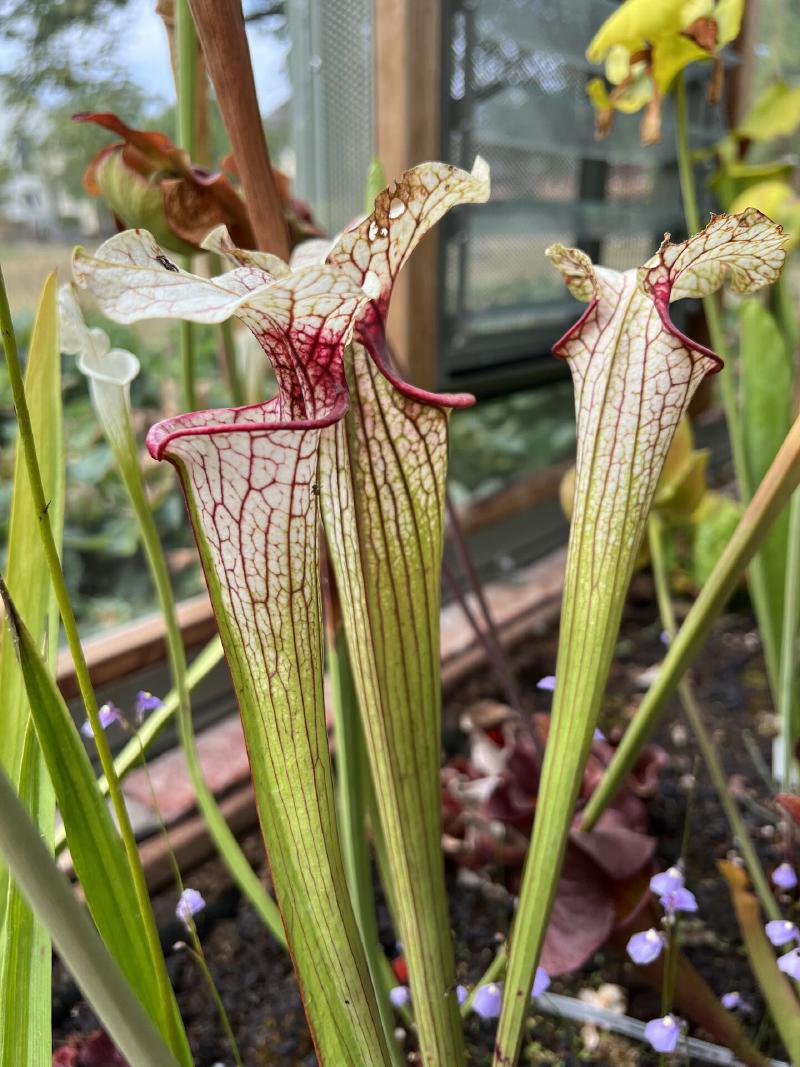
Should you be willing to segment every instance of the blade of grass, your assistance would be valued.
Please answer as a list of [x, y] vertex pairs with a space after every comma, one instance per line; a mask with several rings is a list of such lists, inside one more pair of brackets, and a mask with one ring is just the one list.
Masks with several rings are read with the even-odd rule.
[[[23, 899], [17, 886], [8, 879], [7, 869], [0, 863], [0, 1002], [5, 1007], [0, 1020], [0, 1064], [4, 1067], [46, 1067], [51, 1061], [51, 950], [48, 936]], [[60, 362], [57, 323], [55, 274], [50, 274], [42, 290], [26, 362], [25, 391], [31, 405], [31, 428], [41, 459], [42, 480], [49, 503], [49, 514], [58, 548], [61, 542], [64, 504], [64, 466]], [[4, 724], [0, 736], [0, 766], [6, 771], [48, 845], [53, 842], [55, 799], [31, 724], [23, 677], [12, 650], [9, 632], [4, 627], [0, 647], [0, 704]], [[50, 665], [54, 666], [58, 641], [59, 618], [37, 529], [38, 521], [21, 447], [16, 452], [7, 551], [7, 579], [30, 621], [36, 642], [46, 641]]]
[[13, 876], [34, 912], [48, 931], [61, 957], [69, 968], [109, 1034], [131, 1067], [177, 1067], [178, 1062], [162, 1040], [119, 967], [104, 945], [69, 884], [58, 868], [6, 775], [0, 771], [0, 846]]
[[[4, 583], [0, 579], [0, 590], [23, 676], [37, 734], [59, 805], [76, 874], [101, 937], [155, 1023], [174, 1011], [179, 1022], [176, 1004], [160, 950], [159, 958], [163, 979], [154, 974], [153, 962], [146, 939], [142, 935], [140, 912], [123, 846], [108, 809], [98, 789], [90, 761], [73, 720], [27, 629], [21, 619]], [[187, 1045], [185, 1063], [191, 1064]]]
[[129, 817], [114, 769], [110, 749], [100, 722], [98, 707], [65, 581], [49, 515], [26, 396], [4, 279], [0, 269], [0, 325], [23, 454], [38, 522], [38, 528], [51, 581], [70, 650], [80, 691], [95, 740], [100, 761], [109, 783], [109, 791], [124, 847], [131, 879], [135, 891], [141, 931], [146, 942], [154, 975], [161, 994], [158, 1005], [161, 1023], [173, 1049], [186, 1064], [191, 1062], [188, 1043], [167, 976], [143, 871]]
[[647, 693], [601, 781], [583, 813], [582, 829], [590, 831], [613, 798], [630, 771], [642, 747], [657, 723], [666, 703], [706, 639], [714, 622], [726, 604], [740, 578], [800, 481], [800, 418], [798, 418], [740, 521], [733, 535], [670, 647], [658, 675]]

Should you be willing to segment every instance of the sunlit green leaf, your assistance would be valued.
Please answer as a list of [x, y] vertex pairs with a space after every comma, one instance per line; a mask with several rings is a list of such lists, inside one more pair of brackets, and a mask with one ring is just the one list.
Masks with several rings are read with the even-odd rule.
[[138, 906], [122, 843], [97, 784], [91, 763], [77, 729], [55, 683], [12, 601], [5, 594], [5, 606], [23, 676], [37, 735], [64, 823], [70, 855], [92, 916], [104, 942], [156, 1026], [164, 1031], [166, 1017], [178, 1014], [176, 1001], [163, 1005], [141, 923]]
[[[0, 863], [0, 1004], [0, 1063], [5, 1067], [45, 1067], [51, 1061], [51, 964], [49, 939], [8, 877], [6, 867]], [[54, 273], [45, 282], [27, 355], [25, 386], [44, 489], [50, 503], [48, 513], [56, 541], [60, 542], [64, 508], [64, 464], [61, 401], [60, 355], [57, 335], [56, 280]], [[23, 678], [13, 650], [10, 632], [3, 626], [0, 648], [0, 707], [3, 713], [0, 734], [0, 765], [14, 783], [46, 842], [52, 843], [54, 828], [54, 797], [33, 730]], [[9, 524], [6, 580], [21, 609], [27, 614], [35, 641], [46, 643], [49, 662], [54, 665], [58, 640], [58, 618], [38, 530], [38, 518], [31, 495], [22, 449], [18, 449], [15, 461], [12, 510]]]
[[[745, 454], [751, 486], [759, 485], [785, 438], [791, 424], [791, 401], [793, 370], [780, 329], [770, 312], [756, 298], [743, 301], [739, 311], [740, 333], [740, 397]], [[772, 629], [778, 640], [782, 630], [785, 593], [785, 566], [788, 537], [788, 514], [783, 514], [776, 522], [761, 550], [768, 595], [767, 604]]]
[[791, 86], [782, 80], [770, 84], [760, 95], [736, 131], [740, 137], [757, 141], [764, 141], [791, 135], [800, 124], [800, 86]]

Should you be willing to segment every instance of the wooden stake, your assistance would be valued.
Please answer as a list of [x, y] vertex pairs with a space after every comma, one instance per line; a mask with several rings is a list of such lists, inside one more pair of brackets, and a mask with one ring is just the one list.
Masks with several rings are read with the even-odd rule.
[[240, 0], [190, 0], [190, 5], [222, 116], [232, 147], [258, 248], [275, 254], [287, 261], [289, 256], [289, 236], [271, 166], [259, 110], [242, 9]]

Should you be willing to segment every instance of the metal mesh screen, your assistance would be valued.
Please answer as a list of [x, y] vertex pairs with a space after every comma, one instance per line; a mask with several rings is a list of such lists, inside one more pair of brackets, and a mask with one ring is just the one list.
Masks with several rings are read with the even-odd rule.
[[[617, 5], [605, 0], [447, 0], [443, 22], [443, 157], [469, 169], [477, 153], [489, 161], [492, 173], [492, 202], [453, 213], [441, 228], [441, 277], [444, 297], [440, 352], [440, 385], [481, 391], [498, 391], [559, 373], [559, 364], [548, 357], [550, 345], [575, 316], [575, 307], [543, 253], [553, 241], [580, 245], [598, 261], [620, 269], [641, 264], [666, 229], [680, 235], [682, 218], [674, 144], [674, 118], [668, 101], [664, 109], [662, 143], [648, 147], [640, 145], [638, 117], [618, 117], [612, 135], [602, 142], [594, 140], [594, 115], [584, 88], [594, 74], [583, 53], [595, 30]], [[719, 113], [706, 106], [702, 88], [689, 89], [693, 144], [710, 143], [721, 131]]]
[[372, 0], [339, 0], [323, 3], [318, 0], [292, 0], [287, 5], [291, 38], [290, 69], [293, 90], [292, 107], [292, 137], [296, 160], [296, 187], [299, 195], [313, 204], [316, 216], [328, 232], [336, 233], [362, 209], [363, 189], [373, 150], [373, 85]]

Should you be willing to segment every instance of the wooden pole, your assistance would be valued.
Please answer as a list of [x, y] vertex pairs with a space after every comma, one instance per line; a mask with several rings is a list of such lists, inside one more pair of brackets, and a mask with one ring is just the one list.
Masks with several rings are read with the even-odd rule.
[[289, 235], [271, 167], [258, 104], [242, 9], [241, 0], [190, 0], [190, 5], [222, 116], [232, 147], [258, 248], [276, 254], [287, 261], [289, 256]]
[[[427, 0], [374, 0], [376, 153], [390, 181], [413, 164], [440, 158], [441, 66], [441, 5]], [[437, 383], [438, 329], [438, 247], [435, 228], [415, 252], [399, 277], [393, 294], [388, 326], [388, 339], [405, 377], [420, 387], [435, 388]]]

